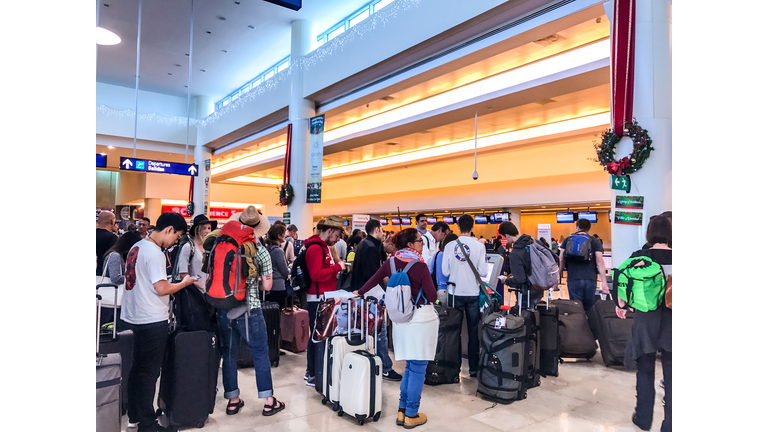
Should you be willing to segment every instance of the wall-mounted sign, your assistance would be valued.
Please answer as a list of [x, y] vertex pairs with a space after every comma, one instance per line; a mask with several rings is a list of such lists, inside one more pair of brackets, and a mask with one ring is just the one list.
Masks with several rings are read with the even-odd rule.
[[640, 196], [624, 196], [616, 195], [616, 209], [643, 209], [644, 205], [644, 197]]
[[643, 221], [642, 218], [643, 214], [638, 212], [632, 212], [616, 211], [615, 216], [615, 223], [618, 224], [632, 225], [641, 226]]
[[107, 155], [96, 154], [96, 167], [106, 168], [107, 166]]
[[629, 192], [631, 185], [629, 176], [623, 176], [611, 175], [610, 179], [611, 185], [611, 189], [617, 190], [621, 190]]
[[321, 115], [310, 119], [309, 157], [308, 162], [307, 190], [306, 203], [321, 203], [322, 171], [324, 143], [324, 124], [325, 116]]
[[537, 229], [538, 239], [539, 239], [543, 237], [547, 242], [549, 242], [551, 238], [551, 224], [538, 224], [538, 231]]
[[290, 9], [296, 11], [300, 10], [302, 6], [302, 0], [264, 0], [270, 3]]
[[181, 175], [192, 176], [198, 176], [198, 165], [194, 164], [187, 164], [159, 161], [121, 157], [120, 162], [120, 169], [124, 170], [150, 172]]
[[[245, 210], [242, 208], [238, 208], [211, 207], [209, 210], [209, 219], [227, 219], [233, 215], [233, 214], [242, 212]], [[160, 208], [162, 212], [171, 212], [178, 213], [185, 217], [189, 217], [186, 205], [164, 205]]]
[[283, 217], [285, 218], [289, 218], [291, 217], [291, 213], [289, 212], [284, 212]]
[[272, 225], [277, 221], [282, 221], [282, 219], [281, 217], [273, 216], [268, 216], [267, 218], [270, 225]]

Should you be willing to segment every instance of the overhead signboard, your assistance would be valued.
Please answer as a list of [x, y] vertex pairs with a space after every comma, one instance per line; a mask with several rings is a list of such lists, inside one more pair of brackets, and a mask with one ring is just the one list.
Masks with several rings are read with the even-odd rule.
[[[233, 215], [244, 211], [244, 208], [214, 207], [209, 208], [209, 217], [212, 219], [227, 219]], [[186, 206], [182, 205], [163, 205], [161, 208], [161, 212], [171, 212], [178, 213], [185, 217], [189, 217]]]
[[290, 9], [296, 11], [300, 10], [302, 6], [302, 0], [264, 0], [270, 3]]
[[96, 154], [96, 167], [106, 168], [107, 166], [107, 155]]
[[199, 168], [197, 164], [188, 164], [160, 161], [132, 158], [121, 157], [120, 162], [120, 169], [123, 170], [161, 173], [170, 174], [192, 176], [197, 176]]

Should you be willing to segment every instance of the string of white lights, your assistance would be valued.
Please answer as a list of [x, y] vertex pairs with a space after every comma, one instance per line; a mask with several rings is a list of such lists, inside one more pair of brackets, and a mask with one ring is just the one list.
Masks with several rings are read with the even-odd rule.
[[[272, 90], [278, 85], [290, 77], [291, 72], [294, 68], [308, 72], [320, 62], [336, 53], [343, 50], [346, 44], [359, 38], [364, 38], [378, 26], [386, 26], [389, 21], [395, 18], [399, 12], [405, 11], [418, 4], [422, 0], [397, 0], [305, 56], [297, 59], [292, 58], [290, 66], [269, 79], [264, 81], [224, 107], [215, 111], [204, 119], [189, 119], [190, 124], [203, 128], [244, 107], [259, 97]], [[145, 122], [156, 122], [164, 124], [186, 126], [188, 117], [174, 116], [164, 116], [154, 113], [139, 113], [138, 121]], [[96, 106], [97, 112], [108, 116], [122, 118], [135, 116], [135, 111], [131, 109], [120, 109], [101, 104]]]

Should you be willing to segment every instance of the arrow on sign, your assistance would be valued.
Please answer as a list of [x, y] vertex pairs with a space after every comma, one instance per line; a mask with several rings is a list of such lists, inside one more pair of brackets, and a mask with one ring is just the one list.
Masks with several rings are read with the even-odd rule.
[[196, 172], [197, 171], [195, 167], [194, 166], [190, 166], [188, 170], [193, 176]]
[[619, 184], [619, 178], [617, 177], [615, 177], [615, 181], [614, 182], [617, 187]]
[[127, 168], [125, 169], [129, 169], [133, 164], [130, 159], [126, 159], [123, 163], [123, 165]]

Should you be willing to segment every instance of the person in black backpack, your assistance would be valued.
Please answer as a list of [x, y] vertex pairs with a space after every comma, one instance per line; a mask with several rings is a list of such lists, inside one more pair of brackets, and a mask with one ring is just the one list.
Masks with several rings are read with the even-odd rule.
[[[527, 234], [520, 235], [519, 231], [515, 225], [511, 222], [505, 221], [500, 224], [499, 231], [512, 247], [509, 253], [509, 261], [510, 273], [505, 281], [505, 285], [511, 288], [520, 289], [519, 293], [526, 293], [526, 295], [518, 295], [518, 304], [522, 303], [522, 306], [527, 309], [535, 307], [543, 297], [543, 293], [533, 290], [530, 282], [528, 278], [532, 271], [532, 267], [530, 253], [526, 248], [534, 242], [533, 238]], [[527, 291], [531, 293], [530, 302], [530, 306], [528, 303]]]
[[582, 218], [576, 222], [577, 231], [562, 241], [560, 247], [560, 271], [567, 270], [567, 286], [570, 299], [580, 301], [586, 313], [594, 306], [596, 295], [598, 274], [602, 283], [602, 292], [608, 295], [609, 291], [606, 279], [606, 272], [603, 257], [603, 248], [601, 242], [596, 238], [588, 234], [592, 224], [587, 220]]

